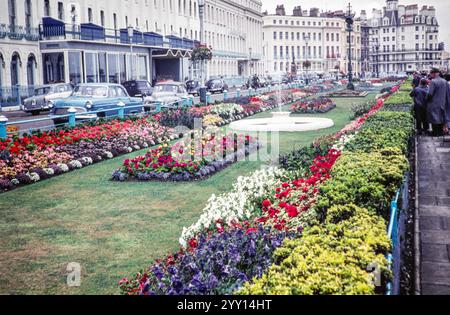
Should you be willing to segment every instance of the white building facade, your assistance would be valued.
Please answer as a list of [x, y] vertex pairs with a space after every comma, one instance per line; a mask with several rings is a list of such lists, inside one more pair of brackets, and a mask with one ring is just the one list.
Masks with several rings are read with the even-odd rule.
[[374, 73], [379, 72], [381, 76], [399, 73], [408, 73], [416, 71], [427, 70], [433, 67], [441, 68], [443, 48], [439, 42], [439, 25], [436, 19], [436, 11], [434, 7], [430, 6], [423, 6], [420, 10], [418, 5], [399, 5], [399, 0], [386, 0], [386, 6], [381, 10], [374, 9], [371, 17], [367, 22], [369, 29], [369, 39], [368, 43], [370, 52], [370, 65]]
[[[293, 15], [284, 15], [284, 6], [279, 6], [276, 14], [263, 16], [264, 48], [264, 61], [266, 74], [275, 74], [280, 75], [291, 71], [291, 64], [295, 61], [298, 75], [309, 71], [324, 74], [331, 74], [339, 72], [348, 73], [348, 59], [349, 47], [347, 27], [343, 16], [332, 16], [332, 14], [318, 14], [317, 9], [312, 9], [308, 12], [296, 7]], [[352, 43], [352, 64], [353, 72], [357, 74], [361, 71], [361, 28], [360, 21], [356, 19], [354, 23], [353, 30], [351, 37]], [[311, 66], [308, 70], [303, 67], [303, 62], [307, 60], [311, 62]]]
[[[262, 23], [261, 2], [256, 0], [72, 0], [0, 0], [0, 87], [4, 89], [13, 86], [29, 87], [55, 82], [81, 83], [88, 82], [106, 82], [119, 83], [133, 78], [154, 81], [166, 79], [180, 80], [198, 77], [196, 66], [189, 61], [190, 51], [199, 43], [200, 33], [199, 3], [204, 3], [204, 43], [212, 48], [214, 58], [207, 64], [207, 77], [228, 76], [244, 76], [263, 73], [262, 52]], [[134, 27], [132, 39], [128, 35], [128, 26]]]

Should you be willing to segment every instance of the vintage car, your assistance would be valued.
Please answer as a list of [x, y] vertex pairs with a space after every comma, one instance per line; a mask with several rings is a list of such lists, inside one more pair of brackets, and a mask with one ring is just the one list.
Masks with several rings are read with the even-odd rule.
[[132, 81], [127, 81], [122, 83], [122, 84], [127, 91], [130, 96], [135, 97], [139, 97], [144, 98], [152, 95], [153, 89], [150, 82], [149, 82], [145, 80], [130, 80]]
[[144, 99], [144, 107], [146, 111], [154, 111], [157, 103], [163, 106], [170, 107], [175, 107], [182, 103], [181, 102], [183, 98], [187, 98], [190, 96], [187, 92], [185, 84], [180, 82], [170, 81], [166, 81], [164, 82], [160, 82], [155, 85], [151, 96]]
[[116, 84], [91, 83], [77, 85], [69, 98], [63, 99], [58, 99], [49, 101], [49, 106], [51, 109], [51, 117], [56, 125], [68, 122], [69, 108], [73, 107], [76, 111], [76, 120], [94, 120], [100, 118], [117, 115], [118, 111], [118, 104], [123, 103], [125, 108], [124, 113], [128, 115], [142, 112], [142, 107], [143, 103], [142, 98], [136, 98], [130, 97], [122, 85]]
[[223, 79], [210, 79], [205, 83], [208, 92], [213, 93], [222, 93], [226, 90], [228, 90], [228, 86]]
[[48, 105], [49, 101], [56, 99], [60, 99], [69, 97], [72, 94], [73, 88], [71, 84], [60, 83], [62, 84], [45, 85], [40, 87], [35, 88], [34, 92], [34, 96], [28, 98], [24, 100], [22, 110], [33, 115], [39, 115], [43, 111], [50, 110]]
[[200, 94], [201, 83], [197, 80], [189, 80], [186, 82], [186, 86], [188, 94], [195, 96], [199, 96]]

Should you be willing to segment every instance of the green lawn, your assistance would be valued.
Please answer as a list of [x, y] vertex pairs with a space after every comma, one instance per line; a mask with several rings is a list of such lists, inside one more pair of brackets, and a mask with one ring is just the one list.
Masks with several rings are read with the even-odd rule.
[[[240, 162], [205, 181], [192, 183], [140, 183], [136, 182], [120, 183], [109, 181], [111, 172], [120, 165], [125, 157], [121, 157], [0, 195], [0, 294], [118, 294], [117, 283], [123, 276], [128, 276], [150, 264], [153, 259], [164, 257], [168, 253], [177, 249], [182, 228], [196, 222], [210, 195], [228, 191], [238, 176], [249, 174], [260, 167], [260, 162]], [[310, 143], [316, 137], [338, 131], [349, 122], [351, 105], [363, 100], [347, 99], [337, 99], [337, 109], [319, 116], [334, 119], [335, 127], [322, 131], [280, 134], [280, 152], [286, 152]], [[76, 262], [82, 265], [82, 279], [80, 288], [69, 288], [66, 284], [66, 265], [72, 262]], [[268, 116], [267, 112], [254, 118]], [[134, 156], [142, 152], [128, 155]]]

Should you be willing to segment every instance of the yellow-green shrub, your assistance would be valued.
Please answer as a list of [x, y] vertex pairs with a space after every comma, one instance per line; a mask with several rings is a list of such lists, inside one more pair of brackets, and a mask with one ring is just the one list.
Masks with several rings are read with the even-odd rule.
[[386, 221], [366, 210], [352, 205], [332, 207], [329, 211], [326, 224], [308, 229], [301, 238], [285, 241], [284, 245], [275, 252], [275, 264], [259, 279], [254, 279], [253, 283], [248, 283], [237, 293], [245, 295], [261, 295], [265, 294], [274, 295], [318, 295], [343, 294], [347, 295], [364, 294], [375, 294], [377, 290], [374, 284], [374, 276], [366, 270], [369, 266], [378, 265], [385, 281], [390, 275], [385, 255], [390, 248], [390, 242], [386, 234]]

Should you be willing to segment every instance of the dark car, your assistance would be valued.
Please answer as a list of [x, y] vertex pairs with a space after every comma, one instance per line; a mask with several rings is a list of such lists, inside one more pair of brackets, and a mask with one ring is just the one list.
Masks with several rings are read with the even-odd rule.
[[206, 87], [208, 92], [213, 93], [222, 93], [226, 90], [228, 90], [228, 85], [221, 79], [212, 79], [208, 81], [207, 80]]
[[200, 88], [201, 86], [199, 81], [193, 80], [188, 80], [190, 81], [186, 81], [186, 87], [188, 94], [196, 96], [199, 96], [200, 94]]
[[144, 98], [151, 95], [153, 91], [153, 89], [150, 83], [150, 82], [143, 80], [130, 80], [132, 81], [127, 81], [122, 83], [122, 84], [125, 88], [130, 96], [133, 97], [140, 97]]

